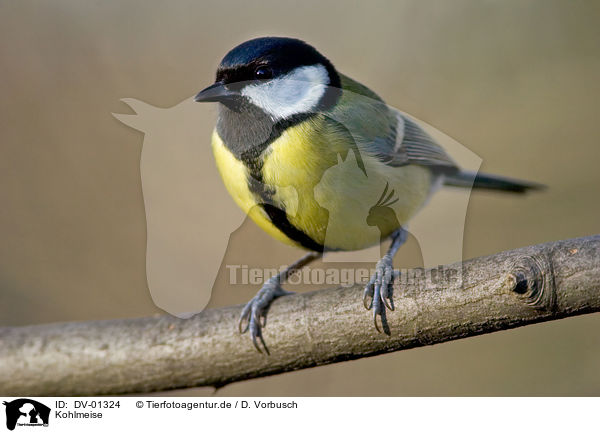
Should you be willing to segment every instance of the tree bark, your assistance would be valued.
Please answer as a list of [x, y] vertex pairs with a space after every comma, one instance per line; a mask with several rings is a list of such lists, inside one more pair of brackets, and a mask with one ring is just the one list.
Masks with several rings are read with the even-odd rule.
[[[447, 266], [442, 276], [422, 272], [418, 278], [398, 278], [394, 283], [395, 310], [387, 312], [385, 333], [378, 333], [373, 324], [372, 312], [363, 308], [363, 287], [334, 288], [280, 298], [272, 305], [264, 335], [271, 355], [258, 354], [247, 334], [238, 334], [237, 325], [242, 306], [208, 310], [186, 320], [168, 316], [119, 320], [64, 323], [8, 328], [0, 328], [0, 395], [88, 395], [134, 393], [207, 385], [219, 387], [232, 382], [442, 342], [564, 317], [600, 311], [600, 235], [522, 248]], [[454, 277], [463, 270], [462, 284]]]

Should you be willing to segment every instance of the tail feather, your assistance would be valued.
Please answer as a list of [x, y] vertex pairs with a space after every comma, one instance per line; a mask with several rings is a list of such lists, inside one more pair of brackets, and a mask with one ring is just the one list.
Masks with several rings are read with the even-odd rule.
[[450, 186], [500, 191], [515, 193], [524, 193], [533, 190], [540, 190], [545, 188], [544, 185], [526, 181], [495, 175], [465, 171], [462, 171], [457, 173], [445, 176], [444, 184]]

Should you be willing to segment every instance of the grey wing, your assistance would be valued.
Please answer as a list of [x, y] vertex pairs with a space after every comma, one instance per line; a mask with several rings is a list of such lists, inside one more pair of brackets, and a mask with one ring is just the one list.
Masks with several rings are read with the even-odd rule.
[[396, 116], [397, 120], [391, 134], [385, 138], [378, 138], [369, 146], [375, 155], [385, 163], [392, 166], [400, 166], [412, 164], [432, 167], [441, 172], [455, 172], [459, 170], [458, 166], [442, 147], [437, 144], [418, 124], [402, 113], [394, 110], [389, 110]]

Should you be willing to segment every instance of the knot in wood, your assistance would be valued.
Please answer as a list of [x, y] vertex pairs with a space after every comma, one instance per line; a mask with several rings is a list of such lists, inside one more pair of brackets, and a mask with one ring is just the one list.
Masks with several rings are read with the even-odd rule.
[[551, 262], [546, 255], [529, 255], [517, 257], [511, 267], [509, 278], [512, 291], [518, 295], [526, 304], [536, 309], [553, 310], [556, 303], [556, 293]]

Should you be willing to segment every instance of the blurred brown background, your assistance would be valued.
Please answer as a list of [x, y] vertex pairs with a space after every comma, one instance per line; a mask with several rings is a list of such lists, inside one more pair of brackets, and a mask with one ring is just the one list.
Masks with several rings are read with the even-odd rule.
[[[244, 2], [140, 1], [74, 2], [0, 2], [0, 326], [65, 321], [132, 317], [161, 313], [151, 301], [145, 279], [145, 218], [138, 167], [143, 135], [119, 123], [110, 112], [129, 112], [119, 99], [131, 96], [165, 108], [176, 104], [212, 82], [215, 66], [228, 49], [253, 36], [284, 35], [302, 38], [327, 55], [340, 70], [374, 89], [391, 104], [447, 133], [483, 158], [483, 170], [542, 182], [550, 186], [546, 192], [522, 198], [480, 193], [471, 197], [465, 233], [464, 257], [468, 258], [547, 241], [599, 233], [600, 81], [600, 3], [593, 1], [456, 0], [381, 2], [267, 1], [249, 6]], [[428, 347], [230, 385], [216, 395], [600, 395], [600, 315], [589, 315]], [[298, 257], [299, 252], [277, 244], [248, 223], [240, 231], [233, 259], [272, 268]], [[207, 181], [220, 188], [208, 145], [215, 109], [207, 106], [197, 125], [206, 137], [206, 158], [201, 161]], [[257, 288], [234, 290], [218, 287], [210, 306], [246, 302]], [[418, 248], [413, 239], [395, 261], [403, 267], [418, 264]], [[193, 389], [171, 394], [212, 395], [213, 389]], [[214, 205], [231, 198], [219, 194]]]

